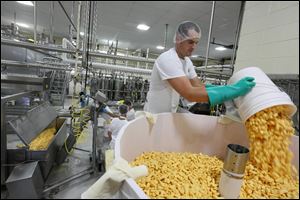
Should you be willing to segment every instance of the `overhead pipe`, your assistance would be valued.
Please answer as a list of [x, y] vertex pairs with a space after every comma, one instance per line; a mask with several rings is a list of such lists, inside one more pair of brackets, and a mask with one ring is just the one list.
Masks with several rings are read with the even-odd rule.
[[1, 45], [8, 45], [12, 46], [21, 47], [32, 49], [39, 49], [51, 51], [58, 52], [73, 53], [77, 52], [74, 50], [65, 49], [58, 47], [54, 47], [46, 46], [38, 44], [34, 44], [26, 42], [19, 41], [15, 41], [1, 38]]
[[63, 67], [55, 67], [48, 64], [50, 63], [31, 63], [21, 62], [9, 60], [1, 60], [1, 65], [11, 66], [20, 67], [31, 67], [47, 69], [60, 70], [66, 71], [70, 71], [73, 69], [67, 69], [68, 65], [64, 64], [56, 64], [54, 65], [61, 66]]
[[[120, 65], [114, 65], [105, 63], [93, 62], [92, 64], [92, 68], [99, 69], [104, 69], [120, 71], [126, 72], [139, 73], [148, 74], [150, 75], [152, 71], [152, 70], [143, 69], [139, 68], [128, 67]], [[66, 59], [65, 62], [75, 64], [77, 62], [79, 65], [80, 63], [80, 61], [72, 60], [74, 59]]]
[[210, 25], [208, 39], [207, 46], [206, 55], [205, 62], [205, 66], [207, 66], [208, 62], [209, 51], [210, 45], [210, 40], [212, 31], [213, 23], [214, 16], [215, 6], [216, 1], [213, 1], [211, 14]]
[[144, 62], [153, 63], [156, 61], [153, 59], [149, 59], [136, 57], [126, 56], [122, 56], [118, 55], [116, 56], [102, 53], [94, 52], [90, 52], [89, 55], [94, 57], [98, 57], [114, 59], [116, 58], [117, 59], [133, 61], [137, 61]]
[[[50, 51], [68, 53], [75, 54], [76, 52], [81, 53], [83, 52], [81, 50], [77, 51], [69, 49], [65, 49], [58, 47], [51, 47], [42, 45], [19, 41], [15, 41], [1, 38], [1, 45], [7, 45], [21, 47], [33, 49], [41, 49]], [[154, 63], [155, 61], [155, 59], [149, 59], [130, 56], [110, 55], [102, 53], [94, 52], [89, 52], [89, 56], [93, 57], [97, 57], [113, 59], [116, 58], [116, 59], [132, 61], [138, 61], [143, 62]]]
[[233, 49], [233, 53], [231, 58], [232, 74], [234, 71], [234, 64], [236, 55], [237, 45], [239, 41], [241, 25], [242, 25], [243, 15], [244, 13], [245, 1], [241, 1], [241, 5], [238, 21], [237, 27], [235, 40]]

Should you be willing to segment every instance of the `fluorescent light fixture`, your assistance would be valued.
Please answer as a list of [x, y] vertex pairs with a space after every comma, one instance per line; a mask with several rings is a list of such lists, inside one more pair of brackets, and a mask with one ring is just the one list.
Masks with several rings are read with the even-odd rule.
[[30, 38], [31, 39], [27, 39], [29, 40], [27, 41], [34, 42], [34, 40]]
[[30, 1], [17, 1], [18, 3], [30, 6], [34, 6], [32, 2]]
[[16, 23], [17, 25], [25, 28], [29, 28], [29, 25], [22, 23]]
[[80, 32], [80, 35], [83, 36], [84, 36], [84, 32]]
[[216, 47], [215, 50], [222, 51], [226, 50], [227, 48], [220, 46], [218, 47]]
[[21, 40], [15, 39], [12, 40], [19, 42]]
[[144, 24], [139, 24], [137, 27], [137, 29], [145, 31], [149, 29], [151, 27]]
[[195, 58], [199, 56], [197, 55], [192, 55], [191, 57]]
[[165, 48], [164, 47], [159, 45], [160, 46], [156, 46], [156, 48], [161, 50]]

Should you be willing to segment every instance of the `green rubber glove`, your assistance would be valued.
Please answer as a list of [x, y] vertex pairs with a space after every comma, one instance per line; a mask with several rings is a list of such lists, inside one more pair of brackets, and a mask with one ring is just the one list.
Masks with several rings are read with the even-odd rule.
[[254, 78], [252, 77], [245, 77], [234, 84], [225, 86], [206, 87], [206, 89], [209, 99], [211, 106], [213, 106], [218, 104], [222, 104], [223, 102], [237, 98], [237, 97], [246, 95], [255, 85]]

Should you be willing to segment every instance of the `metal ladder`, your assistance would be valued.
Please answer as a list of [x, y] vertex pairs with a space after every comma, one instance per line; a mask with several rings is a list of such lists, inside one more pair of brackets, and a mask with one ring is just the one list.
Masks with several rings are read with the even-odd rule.
[[61, 70], [56, 70], [58, 71], [53, 71], [53, 72], [50, 84], [50, 101], [52, 105], [59, 106], [63, 106], [64, 108], [64, 103], [66, 92], [66, 88], [68, 84], [68, 81], [70, 77], [70, 74], [65, 71]]

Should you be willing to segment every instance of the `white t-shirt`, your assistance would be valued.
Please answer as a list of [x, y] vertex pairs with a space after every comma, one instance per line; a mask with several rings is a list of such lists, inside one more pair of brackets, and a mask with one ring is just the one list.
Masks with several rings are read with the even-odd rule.
[[161, 54], [155, 61], [152, 72], [151, 76], [150, 87], [147, 96], [147, 102], [145, 103], [144, 110], [148, 112], [154, 113], [171, 112], [176, 112], [179, 101], [180, 96], [170, 85], [167, 80], [168, 79], [185, 76], [189, 79], [193, 79], [197, 76], [192, 61], [186, 56], [184, 60], [178, 57], [177, 53], [175, 48], [171, 48], [171, 49]]
[[132, 109], [131, 109], [126, 113], [126, 117], [128, 121], [134, 120], [135, 118], [135, 111], [133, 107]]
[[113, 118], [113, 119], [110, 125], [109, 130], [110, 131], [112, 132], [112, 139], [110, 143], [110, 146], [113, 150], [115, 146], [115, 142], [119, 132], [123, 126], [127, 124], [129, 122], [126, 120], [122, 120], [118, 118]]

